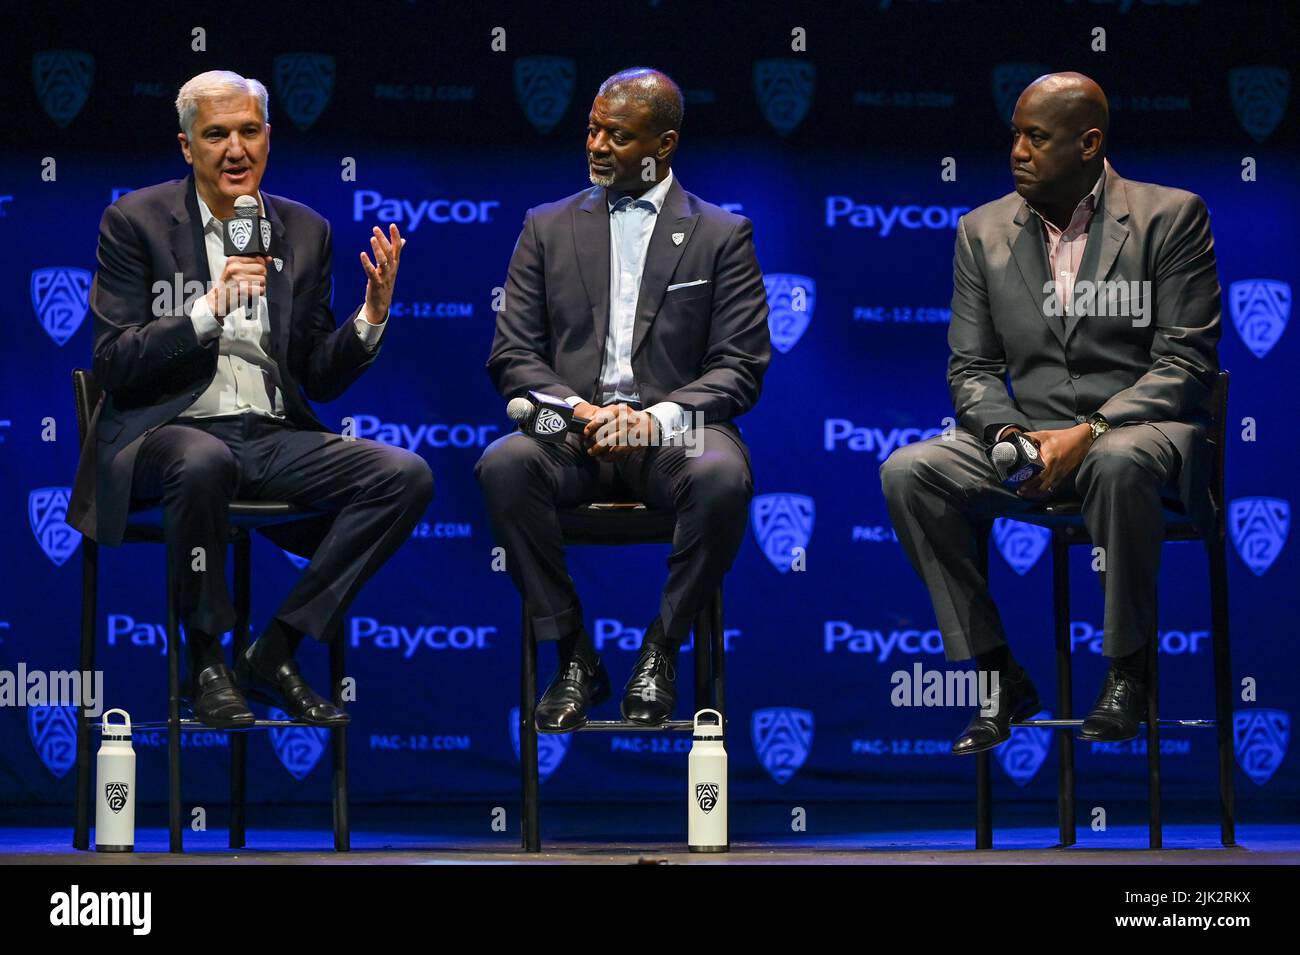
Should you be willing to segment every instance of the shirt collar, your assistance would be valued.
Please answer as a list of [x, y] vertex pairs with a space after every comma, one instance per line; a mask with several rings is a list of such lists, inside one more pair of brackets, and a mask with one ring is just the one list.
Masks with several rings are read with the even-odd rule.
[[[652, 188], [638, 197], [638, 201], [649, 201], [655, 208], [656, 213], [661, 211], [668, 191], [673, 181], [673, 172], [670, 167], [668, 174]], [[623, 194], [614, 192], [610, 189], [606, 189], [607, 204], [610, 209]]]
[[[220, 228], [221, 220], [217, 219], [196, 189], [196, 197], [198, 202], [199, 214], [205, 232]], [[258, 195], [259, 207], [259, 214], [265, 217], [265, 205], [264, 198], [259, 189]]]
[[[1030, 204], [1026, 203], [1034, 213], [1053, 234], [1059, 233], [1063, 234], [1073, 232], [1077, 234], [1086, 228], [1100, 202], [1108, 172], [1112, 172], [1108, 159], [1104, 158], [1102, 171], [1090, 192], [1081, 199], [1072, 214], [1071, 221], [1064, 230], [1059, 229]], [[1079, 225], [1084, 227], [1076, 230]]]

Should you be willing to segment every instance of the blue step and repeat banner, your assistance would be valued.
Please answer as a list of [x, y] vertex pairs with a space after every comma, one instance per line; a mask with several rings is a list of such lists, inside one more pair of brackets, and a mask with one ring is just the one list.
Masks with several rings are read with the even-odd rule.
[[[93, 321], [86, 308], [103, 208], [131, 189], [184, 175], [172, 100], [186, 77], [221, 67], [262, 79], [270, 89], [271, 151], [265, 189], [309, 204], [333, 223], [336, 313], [348, 314], [365, 289], [358, 258], [373, 225], [396, 221], [409, 239], [382, 357], [346, 396], [320, 408], [326, 423], [421, 453], [437, 476], [437, 496], [412, 538], [355, 602], [344, 631], [357, 693], [350, 736], [353, 799], [376, 802], [508, 799], [517, 785], [519, 602], [506, 575], [492, 570], [491, 538], [472, 468], [482, 449], [510, 426], [484, 371], [499, 287], [526, 209], [585, 188], [585, 119], [598, 82], [626, 65], [657, 65], [680, 81], [687, 106], [675, 171], [685, 189], [750, 217], [770, 299], [773, 359], [760, 404], [740, 422], [753, 453], [756, 490], [749, 533], [726, 585], [729, 739], [734, 795], [741, 800], [968, 800], [974, 765], [947, 755], [966, 711], [891, 706], [891, 673], [945, 666], [933, 612], [891, 529], [876, 472], [891, 450], [940, 432], [952, 412], [944, 377], [954, 229], [962, 213], [1010, 191], [1008, 121], [1017, 93], [1042, 72], [1077, 68], [1101, 82], [1112, 102], [1110, 160], [1122, 176], [1190, 189], [1207, 200], [1223, 290], [1222, 365], [1232, 373], [1227, 482], [1237, 784], [1242, 811], [1300, 796], [1300, 762], [1289, 746], [1300, 648], [1296, 639], [1298, 548], [1289, 535], [1299, 457], [1293, 419], [1298, 333], [1287, 330], [1300, 252], [1294, 18], [1287, 5], [1183, 0], [1049, 0], [1031, 4], [882, 0], [814, 6], [666, 1], [512, 9], [489, 4], [369, 3], [360, 22], [348, 7], [259, 5], [233, 17], [214, 7], [132, 5], [129, 12], [42, 9], [4, 38], [6, 146], [0, 158], [0, 275], [6, 312], [0, 367], [0, 527], [6, 565], [0, 588], [0, 671], [77, 667], [81, 540], [63, 521], [78, 452], [69, 371], [90, 365]], [[161, 547], [138, 545], [101, 552], [98, 646], [107, 702], [145, 721], [165, 716], [165, 609]], [[679, 735], [590, 734], [541, 740], [547, 799], [676, 798], [690, 741]], [[1161, 579], [1162, 712], [1171, 717], [1212, 717], [1210, 620], [1204, 548], [1168, 544]], [[620, 686], [656, 607], [667, 548], [573, 549], [569, 559], [594, 638]], [[990, 573], [1017, 654], [1054, 700], [1050, 548], [1043, 530], [1000, 521]], [[70, 803], [74, 746], [70, 709], [0, 707], [0, 802]], [[250, 800], [288, 802], [327, 800], [328, 744], [322, 732], [298, 729], [252, 735]], [[1090, 704], [1103, 671], [1101, 595], [1086, 548], [1074, 549], [1071, 621], [1076, 713]], [[1145, 748], [1143, 741], [1076, 748], [1081, 805], [1145, 794]], [[1052, 799], [1057, 755], [1049, 731], [1021, 729], [997, 754], [999, 798]], [[1215, 793], [1213, 732], [1167, 731], [1162, 761], [1168, 798], [1209, 799]], [[224, 798], [229, 739], [217, 731], [185, 735], [186, 804]], [[254, 544], [254, 633], [300, 571], [291, 558], [260, 537]], [[141, 799], [165, 799], [165, 733], [138, 733]], [[302, 654], [309, 675], [324, 683], [325, 653], [313, 643]], [[806, 568], [791, 567], [790, 545], [806, 546]], [[807, 310], [791, 309], [792, 288], [807, 289]]]

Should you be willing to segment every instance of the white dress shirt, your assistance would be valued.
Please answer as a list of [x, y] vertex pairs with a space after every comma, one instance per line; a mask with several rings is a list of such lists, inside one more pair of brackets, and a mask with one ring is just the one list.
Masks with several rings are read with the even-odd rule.
[[[279, 370], [271, 354], [269, 311], [265, 295], [260, 295], [250, 309], [242, 306], [228, 311], [223, 323], [217, 320], [205, 296], [195, 300], [190, 317], [201, 344], [220, 338], [216, 375], [208, 387], [179, 418], [202, 418], [247, 413], [279, 418], [285, 417]], [[211, 279], [215, 284], [220, 278], [228, 261], [224, 251], [222, 225], [199, 195], [198, 203]], [[386, 323], [371, 325], [362, 312], [354, 321], [356, 332], [368, 349], [377, 348]], [[259, 205], [264, 216], [265, 205], [259, 192]]]
[[[673, 180], [671, 168], [664, 179], [630, 203], [617, 203], [621, 197], [605, 192], [609, 210], [610, 246], [610, 277], [608, 329], [596, 403], [602, 406], [617, 403], [635, 403], [640, 401], [631, 363], [638, 298], [649, 245], [659, 213]], [[662, 437], [673, 437], [688, 430], [688, 415], [678, 403], [660, 402], [644, 410], [656, 418]], [[570, 396], [565, 400], [574, 407], [583, 401], [579, 396]]]

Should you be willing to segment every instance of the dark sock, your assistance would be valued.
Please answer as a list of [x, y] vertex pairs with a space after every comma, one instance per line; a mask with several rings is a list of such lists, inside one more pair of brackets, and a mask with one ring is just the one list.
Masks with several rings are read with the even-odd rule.
[[1129, 675], [1141, 679], [1145, 677], [1147, 664], [1147, 647], [1145, 646], [1130, 654], [1111, 658], [1111, 666]]
[[211, 666], [225, 662], [219, 636], [213, 635], [197, 630], [187, 629], [185, 635], [190, 657], [192, 672], [196, 677], [198, 673]]
[[1022, 671], [1019, 665], [1010, 654], [1008, 645], [1004, 644], [989, 651], [976, 655], [977, 669], [983, 671], [994, 671], [1011, 676], [1019, 675]]
[[663, 626], [660, 618], [657, 616], [645, 633], [643, 640], [643, 647], [648, 644], [652, 644], [658, 647], [670, 655], [675, 654], [680, 650], [681, 639], [674, 640], [669, 638]]
[[272, 618], [261, 636], [253, 645], [253, 656], [258, 670], [267, 675], [272, 673], [293, 656], [304, 634], [277, 618]]
[[583, 628], [576, 633], [557, 641], [560, 666], [566, 665], [575, 656], [589, 668], [594, 668], [598, 659], [598, 655], [588, 633]]

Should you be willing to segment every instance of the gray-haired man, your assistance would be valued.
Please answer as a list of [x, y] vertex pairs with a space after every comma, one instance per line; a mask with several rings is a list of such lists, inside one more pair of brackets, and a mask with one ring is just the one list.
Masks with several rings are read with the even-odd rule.
[[[326, 726], [346, 723], [347, 714], [311, 690], [292, 657], [303, 634], [325, 638], [360, 588], [407, 537], [432, 497], [432, 475], [421, 457], [397, 448], [329, 433], [307, 402], [339, 397], [377, 357], [404, 242], [395, 226], [370, 238], [374, 261], [359, 253], [367, 279], [364, 303], [337, 327], [331, 303], [331, 236], [329, 223], [303, 204], [258, 191], [270, 154], [266, 88], [229, 71], [210, 71], [187, 81], [177, 99], [180, 147], [191, 176], [128, 193], [106, 210], [101, 221], [97, 271], [89, 302], [95, 318], [94, 375], [104, 394], [90, 424], [69, 510], [69, 522], [101, 544], [119, 544], [132, 508], [158, 502], [193, 668], [190, 702], [197, 720], [226, 729], [253, 723], [245, 693], [275, 704], [293, 717]], [[322, 512], [319, 518], [271, 528], [264, 533], [285, 548], [312, 559], [306, 570], [232, 674], [220, 651], [219, 636], [236, 622], [224, 575], [227, 504], [233, 499], [288, 501]], [[225, 256], [221, 228], [240, 196], [252, 196], [272, 226], [271, 256]], [[196, 281], [207, 291], [177, 307], [187, 284]], [[157, 294], [157, 284], [185, 283], [175, 296]]]

